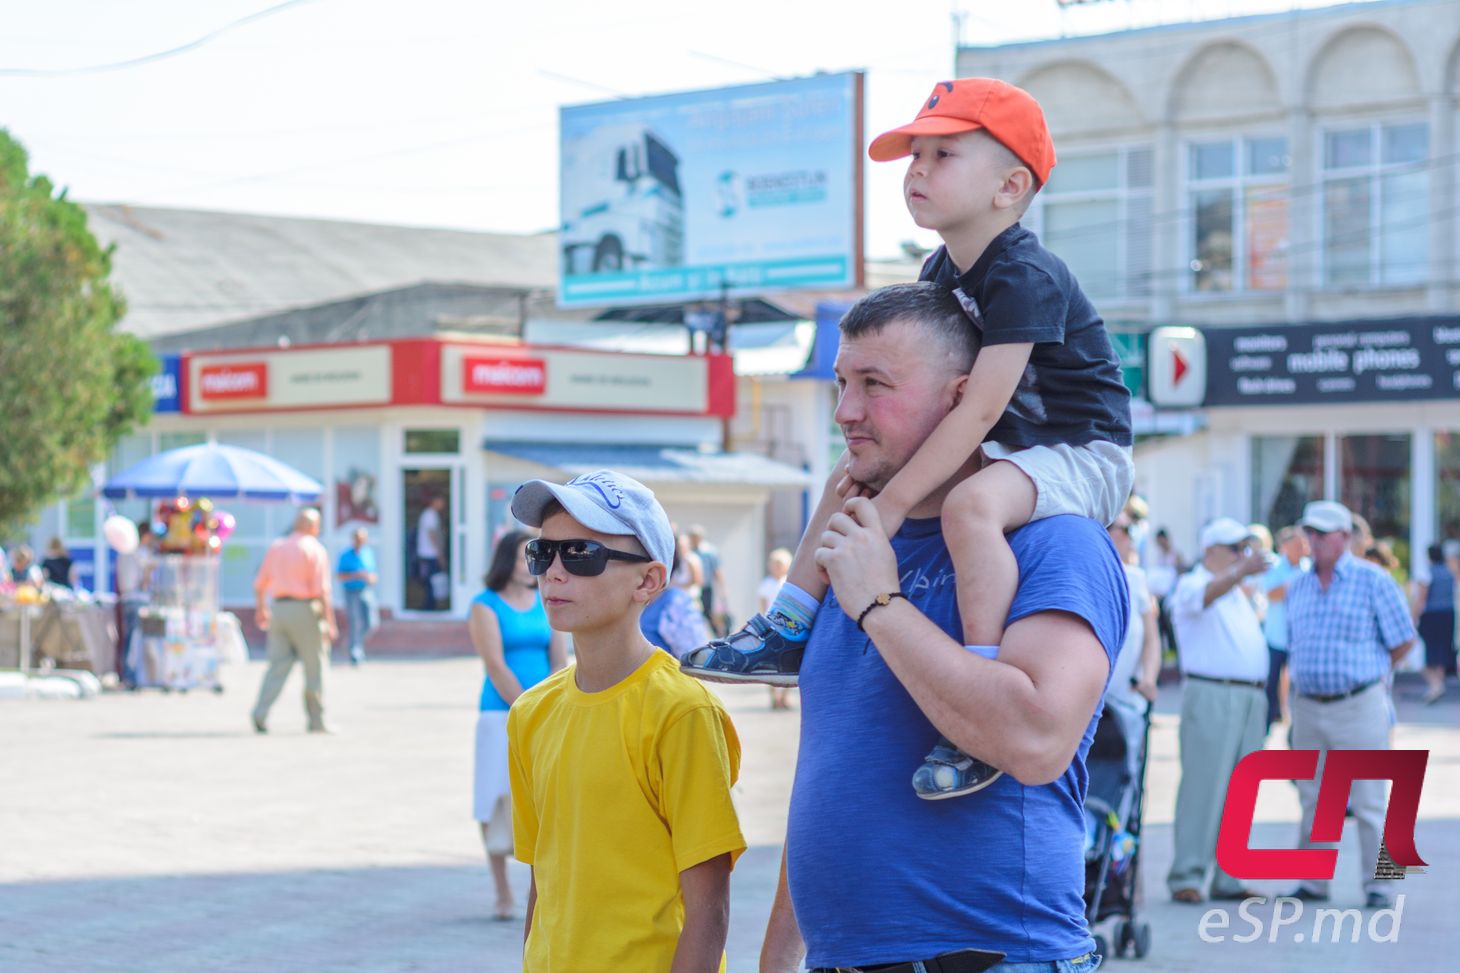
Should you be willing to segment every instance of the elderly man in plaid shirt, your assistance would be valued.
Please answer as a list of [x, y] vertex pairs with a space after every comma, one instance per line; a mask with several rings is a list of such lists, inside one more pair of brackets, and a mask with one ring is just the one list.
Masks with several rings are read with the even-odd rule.
[[[1417, 638], [1404, 595], [1398, 584], [1378, 567], [1355, 557], [1348, 548], [1354, 525], [1351, 511], [1335, 501], [1315, 501], [1306, 505], [1300, 524], [1310, 541], [1313, 569], [1294, 580], [1288, 588], [1289, 666], [1293, 693], [1291, 747], [1299, 749], [1389, 749], [1392, 712], [1388, 696], [1388, 675]], [[1389, 882], [1373, 879], [1386, 812], [1385, 782], [1381, 780], [1354, 780], [1349, 803], [1358, 824], [1367, 908], [1389, 908], [1392, 904]], [[1302, 806], [1299, 846], [1308, 848], [1322, 770], [1312, 780], [1297, 782]], [[1311, 901], [1328, 900], [1328, 882], [1305, 880], [1295, 895]]]

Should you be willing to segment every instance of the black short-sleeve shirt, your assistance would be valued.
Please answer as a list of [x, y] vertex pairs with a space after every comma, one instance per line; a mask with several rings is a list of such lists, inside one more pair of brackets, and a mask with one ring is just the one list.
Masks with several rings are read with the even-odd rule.
[[1122, 446], [1132, 445], [1130, 394], [1123, 381], [1120, 365], [1104, 323], [1064, 262], [1040, 245], [1035, 234], [1016, 223], [994, 239], [970, 270], [960, 275], [945, 247], [939, 247], [925, 262], [919, 279], [939, 283], [953, 291], [980, 332], [982, 345], [1032, 342], [1031, 358], [1007, 409], [987, 435], [986, 440], [1019, 447], [1110, 441]]

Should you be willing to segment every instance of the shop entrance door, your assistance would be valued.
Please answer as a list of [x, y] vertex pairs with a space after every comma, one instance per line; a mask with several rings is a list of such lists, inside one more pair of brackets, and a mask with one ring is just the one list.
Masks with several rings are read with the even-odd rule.
[[459, 467], [407, 469], [403, 470], [403, 534], [402, 542], [404, 587], [401, 603], [406, 611], [452, 614], [456, 559], [459, 554], [457, 539], [460, 514]]

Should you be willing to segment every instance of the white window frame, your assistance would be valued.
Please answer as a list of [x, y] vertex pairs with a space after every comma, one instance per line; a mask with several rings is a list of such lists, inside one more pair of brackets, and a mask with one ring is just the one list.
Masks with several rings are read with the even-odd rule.
[[[1039, 236], [1046, 247], [1044, 209], [1048, 201], [1077, 203], [1115, 200], [1117, 207], [1115, 240], [1116, 248], [1116, 287], [1109, 291], [1097, 291], [1090, 281], [1080, 280], [1081, 287], [1097, 304], [1101, 302], [1145, 300], [1156, 288], [1154, 280], [1148, 279], [1142, 287], [1134, 279], [1131, 269], [1130, 229], [1133, 222], [1131, 214], [1133, 202], [1140, 200], [1146, 202], [1149, 213], [1153, 211], [1155, 196], [1155, 145], [1148, 142], [1123, 142], [1110, 144], [1092, 144], [1061, 152], [1061, 160], [1116, 154], [1118, 184], [1112, 188], [1067, 192], [1051, 196], [1046, 188], [1039, 191], [1023, 222]], [[1130, 181], [1131, 155], [1143, 151], [1151, 154], [1151, 182], [1144, 186], [1131, 186]], [[1148, 217], [1146, 231], [1149, 236], [1154, 233], [1154, 221]], [[1155, 273], [1154, 260], [1145, 272], [1149, 276]], [[1148, 246], [1154, 257], [1154, 238], [1148, 240]], [[1053, 178], [1058, 180], [1058, 167]]]
[[[1183, 206], [1183, 248], [1182, 291], [1197, 300], [1220, 300], [1238, 296], [1282, 294], [1285, 288], [1253, 288], [1248, 278], [1247, 225], [1247, 202], [1250, 194], [1269, 192], [1286, 193], [1289, 200], [1289, 253], [1293, 239], [1291, 198], [1292, 176], [1290, 133], [1282, 130], [1261, 130], [1252, 132], [1189, 137], [1183, 142], [1180, 168]], [[1196, 239], [1197, 219], [1196, 194], [1208, 190], [1229, 190], [1233, 192], [1232, 249], [1232, 286], [1224, 290], [1201, 290], [1196, 285], [1197, 243]], [[1199, 179], [1193, 173], [1193, 153], [1196, 148], [1226, 142], [1234, 153], [1233, 175], [1227, 177]], [[1248, 148], [1251, 142], [1280, 138], [1286, 143], [1287, 169], [1281, 173], [1256, 175], [1248, 172]], [[1290, 260], [1287, 268], [1288, 286], [1292, 283], [1293, 266]]]
[[[1423, 172], [1427, 176], [1426, 195], [1431, 196], [1432, 184], [1428, 177], [1435, 165], [1434, 129], [1425, 115], [1406, 114], [1401, 116], [1328, 121], [1318, 128], [1314, 156], [1318, 203], [1314, 208], [1317, 220], [1314, 237], [1317, 242], [1318, 288], [1403, 289], [1423, 286], [1430, 276], [1428, 268], [1414, 281], [1387, 282], [1382, 278], [1384, 259], [1382, 248], [1383, 176], [1409, 171]], [[1368, 277], [1362, 282], [1334, 282], [1329, 279], [1329, 250], [1326, 232], [1328, 182], [1355, 178], [1367, 175], [1370, 195]], [[1428, 144], [1425, 158], [1419, 162], [1385, 163], [1382, 158], [1384, 129], [1424, 125]], [[1373, 155], [1368, 165], [1331, 169], [1326, 164], [1328, 139], [1333, 133], [1368, 130]], [[1428, 234], [1427, 226], [1416, 227], [1416, 233]], [[1426, 238], [1426, 264], [1432, 255]]]

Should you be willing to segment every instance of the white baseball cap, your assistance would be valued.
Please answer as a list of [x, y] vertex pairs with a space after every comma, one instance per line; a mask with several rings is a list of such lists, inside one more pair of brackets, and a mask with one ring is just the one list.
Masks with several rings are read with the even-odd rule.
[[1200, 547], [1205, 550], [1211, 547], [1236, 545], [1253, 536], [1249, 528], [1232, 518], [1222, 517], [1209, 522], [1202, 530], [1200, 536]]
[[669, 568], [673, 563], [675, 543], [668, 516], [651, 491], [640, 482], [623, 474], [608, 470], [600, 470], [577, 476], [560, 486], [538, 478], [522, 484], [515, 493], [511, 505], [512, 514], [525, 525], [542, 527], [545, 508], [553, 501], [558, 502], [569, 515], [587, 528], [605, 534], [634, 536], [652, 559]]
[[1310, 528], [1319, 532], [1326, 533], [1339, 531], [1347, 533], [1353, 533], [1353, 517], [1351, 511], [1340, 502], [1321, 500], [1307, 503], [1304, 508], [1303, 515], [1299, 523], [1300, 527]]

